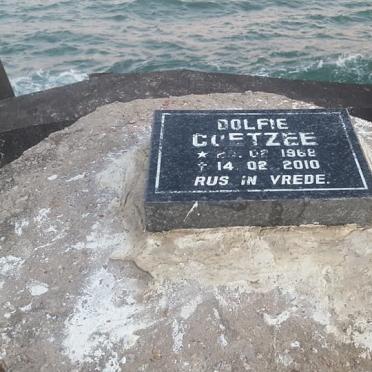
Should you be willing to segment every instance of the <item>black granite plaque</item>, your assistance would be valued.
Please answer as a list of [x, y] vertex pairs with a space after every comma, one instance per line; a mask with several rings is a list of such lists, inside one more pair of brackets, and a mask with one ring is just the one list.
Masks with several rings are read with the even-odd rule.
[[146, 225], [150, 232], [178, 228], [254, 225], [286, 225], [311, 223], [332, 224], [355, 223], [365, 224], [372, 220], [371, 197], [371, 173], [355, 134], [347, 110], [318, 110], [213, 111], [156, 111], [154, 121], [149, 176], [145, 201]]

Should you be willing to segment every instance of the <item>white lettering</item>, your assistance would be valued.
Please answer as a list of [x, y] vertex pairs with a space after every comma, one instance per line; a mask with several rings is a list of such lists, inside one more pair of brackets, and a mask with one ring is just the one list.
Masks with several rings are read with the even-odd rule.
[[286, 184], [290, 185], [291, 183], [291, 175], [282, 175], [282, 185]]
[[257, 181], [257, 176], [247, 176], [243, 175], [241, 179], [241, 184], [242, 186], [247, 185], [256, 185]]
[[276, 185], [279, 180], [281, 176], [280, 175], [276, 176], [271, 175], [270, 177], [273, 184]]
[[203, 176], [197, 176], [194, 182], [194, 186], [204, 186], [205, 181], [205, 177]]
[[285, 118], [279, 118], [281, 119], [277, 119], [277, 128], [281, 130], [284, 129], [288, 129], [288, 126]]
[[280, 146], [280, 143], [278, 142], [274, 142], [277, 138], [278, 137], [278, 133], [274, 133], [267, 132], [269, 133], [264, 133], [265, 136], [269, 136], [269, 138], [266, 143], [266, 146]]
[[[211, 140], [211, 145], [217, 147], [221, 146], [219, 145], [221, 144], [217, 143], [217, 135], [212, 135]], [[226, 137], [224, 135], [220, 135], [222, 136], [219, 136], [221, 141]]]
[[222, 186], [226, 186], [228, 184], [229, 180], [229, 176], [220, 176], [219, 181], [219, 185]]
[[316, 143], [316, 138], [314, 134], [314, 132], [305, 133], [303, 132], [299, 132], [299, 134], [302, 145], [307, 146], [311, 146], [318, 145], [317, 141]]
[[225, 186], [228, 184], [229, 180], [229, 176], [197, 176], [194, 182], [194, 186], [216, 186], [217, 184], [221, 186]]
[[199, 138], [203, 139], [207, 139], [207, 135], [198, 134], [197, 132], [197, 134], [193, 134], [193, 146], [196, 147], [203, 147], [207, 146], [207, 141], [205, 141], [199, 142]]
[[209, 186], [213, 186], [217, 185], [219, 177], [217, 176], [208, 176], [206, 181], [206, 185]]
[[286, 146], [297, 146], [300, 144], [297, 142], [298, 138], [295, 133], [283, 133], [283, 144]]
[[232, 141], [242, 141], [244, 137], [243, 138], [243, 133], [229, 133], [229, 140]]
[[231, 122], [231, 129], [234, 130], [240, 130], [241, 128], [241, 121], [238, 119], [232, 119]]
[[325, 174], [317, 174], [316, 177], [315, 183], [318, 184], [325, 184], [326, 182]]
[[228, 120], [226, 119], [218, 119], [217, 123], [218, 127], [218, 130], [227, 130], [228, 128]]
[[[192, 143], [194, 147], [205, 147], [209, 145], [216, 147], [220, 147], [223, 145], [234, 145], [243, 145], [243, 141], [247, 141], [250, 146], [265, 146], [269, 147], [278, 146], [292, 147], [305, 146], [313, 146], [318, 145], [316, 138], [312, 132], [307, 133], [301, 132], [297, 133], [287, 132], [263, 132], [265, 133], [257, 132], [229, 132], [225, 134], [214, 134], [210, 136], [206, 134], [201, 134], [199, 133], [193, 134]], [[297, 153], [290, 153], [283, 150], [281, 153], [283, 157], [295, 157]], [[302, 150], [298, 150], [297, 156], [302, 157], [306, 156], [306, 149]], [[314, 149], [308, 149], [308, 156], [315, 156], [315, 152]], [[238, 128], [237, 124], [234, 128]]]
[[250, 127], [248, 121], [248, 119], [244, 119], [243, 121], [244, 129], [247, 130], [252, 130], [256, 129], [254, 127]]
[[258, 130], [262, 130], [263, 127], [268, 125], [269, 124], [268, 122], [269, 120], [265, 118], [260, 118], [262, 119], [257, 119], [257, 128]]
[[315, 174], [317, 175], [309, 174], [297, 174], [293, 175], [278, 175], [276, 176], [272, 175], [270, 176], [272, 184], [275, 185], [279, 184], [284, 185], [321, 185], [326, 184], [326, 179], [325, 174]]
[[253, 146], [257, 146], [258, 142], [258, 136], [261, 136], [261, 133], [249, 133], [245, 134], [249, 137], [252, 137], [252, 144]]

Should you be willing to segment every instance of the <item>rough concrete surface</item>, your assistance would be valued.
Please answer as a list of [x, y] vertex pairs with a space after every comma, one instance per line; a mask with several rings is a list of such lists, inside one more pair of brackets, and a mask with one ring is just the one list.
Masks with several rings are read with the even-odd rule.
[[[220, 94], [116, 103], [102, 107], [65, 130], [53, 134], [0, 171], [0, 366], [7, 371], [320, 371], [372, 371], [372, 228], [361, 228], [353, 225], [333, 227], [317, 226], [277, 228], [227, 228], [147, 233], [143, 231], [143, 197], [148, 158], [152, 115], [154, 109], [218, 109], [297, 108], [312, 106], [275, 95], [247, 92], [243, 94]], [[360, 119], [353, 121], [369, 158], [372, 145], [372, 124]]]

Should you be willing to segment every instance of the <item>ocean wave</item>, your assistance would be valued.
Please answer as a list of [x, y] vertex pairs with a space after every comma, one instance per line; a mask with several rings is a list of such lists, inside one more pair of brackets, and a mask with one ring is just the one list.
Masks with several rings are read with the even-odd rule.
[[335, 63], [338, 67], [343, 67], [341, 68], [348, 67], [351, 65], [360, 65], [362, 61], [363, 63], [364, 58], [362, 54], [354, 54], [350, 55], [341, 55], [337, 57], [337, 60], [333, 61], [331, 61], [331, 63]]
[[46, 71], [42, 69], [37, 71], [26, 76], [17, 77], [10, 80], [16, 95], [22, 95], [36, 92], [41, 91], [52, 88], [81, 81], [88, 78], [88, 74], [71, 69], [67, 71], [59, 72]]
[[298, 61], [295, 65], [283, 63], [273, 67], [273, 69], [262, 68], [254, 72], [256, 75], [277, 77], [291, 79], [307, 80], [326, 81], [342, 83], [372, 84], [372, 59], [366, 57], [361, 54], [343, 54], [311, 59], [304, 59], [302, 62]]
[[[243, 74], [304, 80], [326, 81], [344, 83], [349, 83], [372, 84], [372, 60], [360, 54], [355, 54], [349, 55], [344, 54], [313, 59], [299, 58], [295, 65], [291, 62], [275, 64], [268, 67], [260, 67], [252, 65], [248, 68], [241, 66], [233, 66], [226, 64], [201, 63], [197, 60], [193, 60], [185, 61], [181, 59], [175, 59], [167, 61], [139, 61], [132, 59], [125, 60], [112, 66], [108, 71], [116, 73], [145, 72], [181, 69], [191, 69], [208, 72], [214, 72]], [[55, 72], [40, 70], [27, 76], [18, 77], [11, 80], [16, 95], [27, 94], [81, 81], [88, 78], [89, 74], [71, 69], [63, 72]], [[257, 61], [257, 65], [261, 65], [262, 61]]]
[[[47, 6], [41, 6], [40, 0], [36, 1], [20, 0], [16, 7], [0, 0], [0, 35], [0, 56], [14, 86], [17, 95], [29, 93], [75, 82], [87, 78], [87, 74], [111, 71], [118, 73], [145, 72], [168, 69], [189, 69], [205, 71], [268, 76], [285, 78], [354, 83], [372, 83], [372, 45], [370, 41], [372, 14], [370, 3], [365, 0], [321, 0], [292, 2], [288, 0], [167, 0], [101, 0], [76, 2], [72, 0], [50, 0]], [[17, 33], [13, 28], [16, 23]]]

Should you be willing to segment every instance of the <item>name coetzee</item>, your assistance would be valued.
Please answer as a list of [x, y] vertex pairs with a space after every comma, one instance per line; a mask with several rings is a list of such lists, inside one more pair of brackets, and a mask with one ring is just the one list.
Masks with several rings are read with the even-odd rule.
[[318, 146], [314, 132], [288, 132], [288, 125], [285, 118], [272, 119], [266, 118], [259, 118], [251, 123], [246, 119], [217, 119], [217, 128], [220, 133], [211, 135], [199, 133], [193, 134], [192, 141], [193, 146], [199, 148], [210, 146], [216, 147], [227, 146], [254, 146], [265, 147], [284, 146], [288, 147], [303, 146]]

